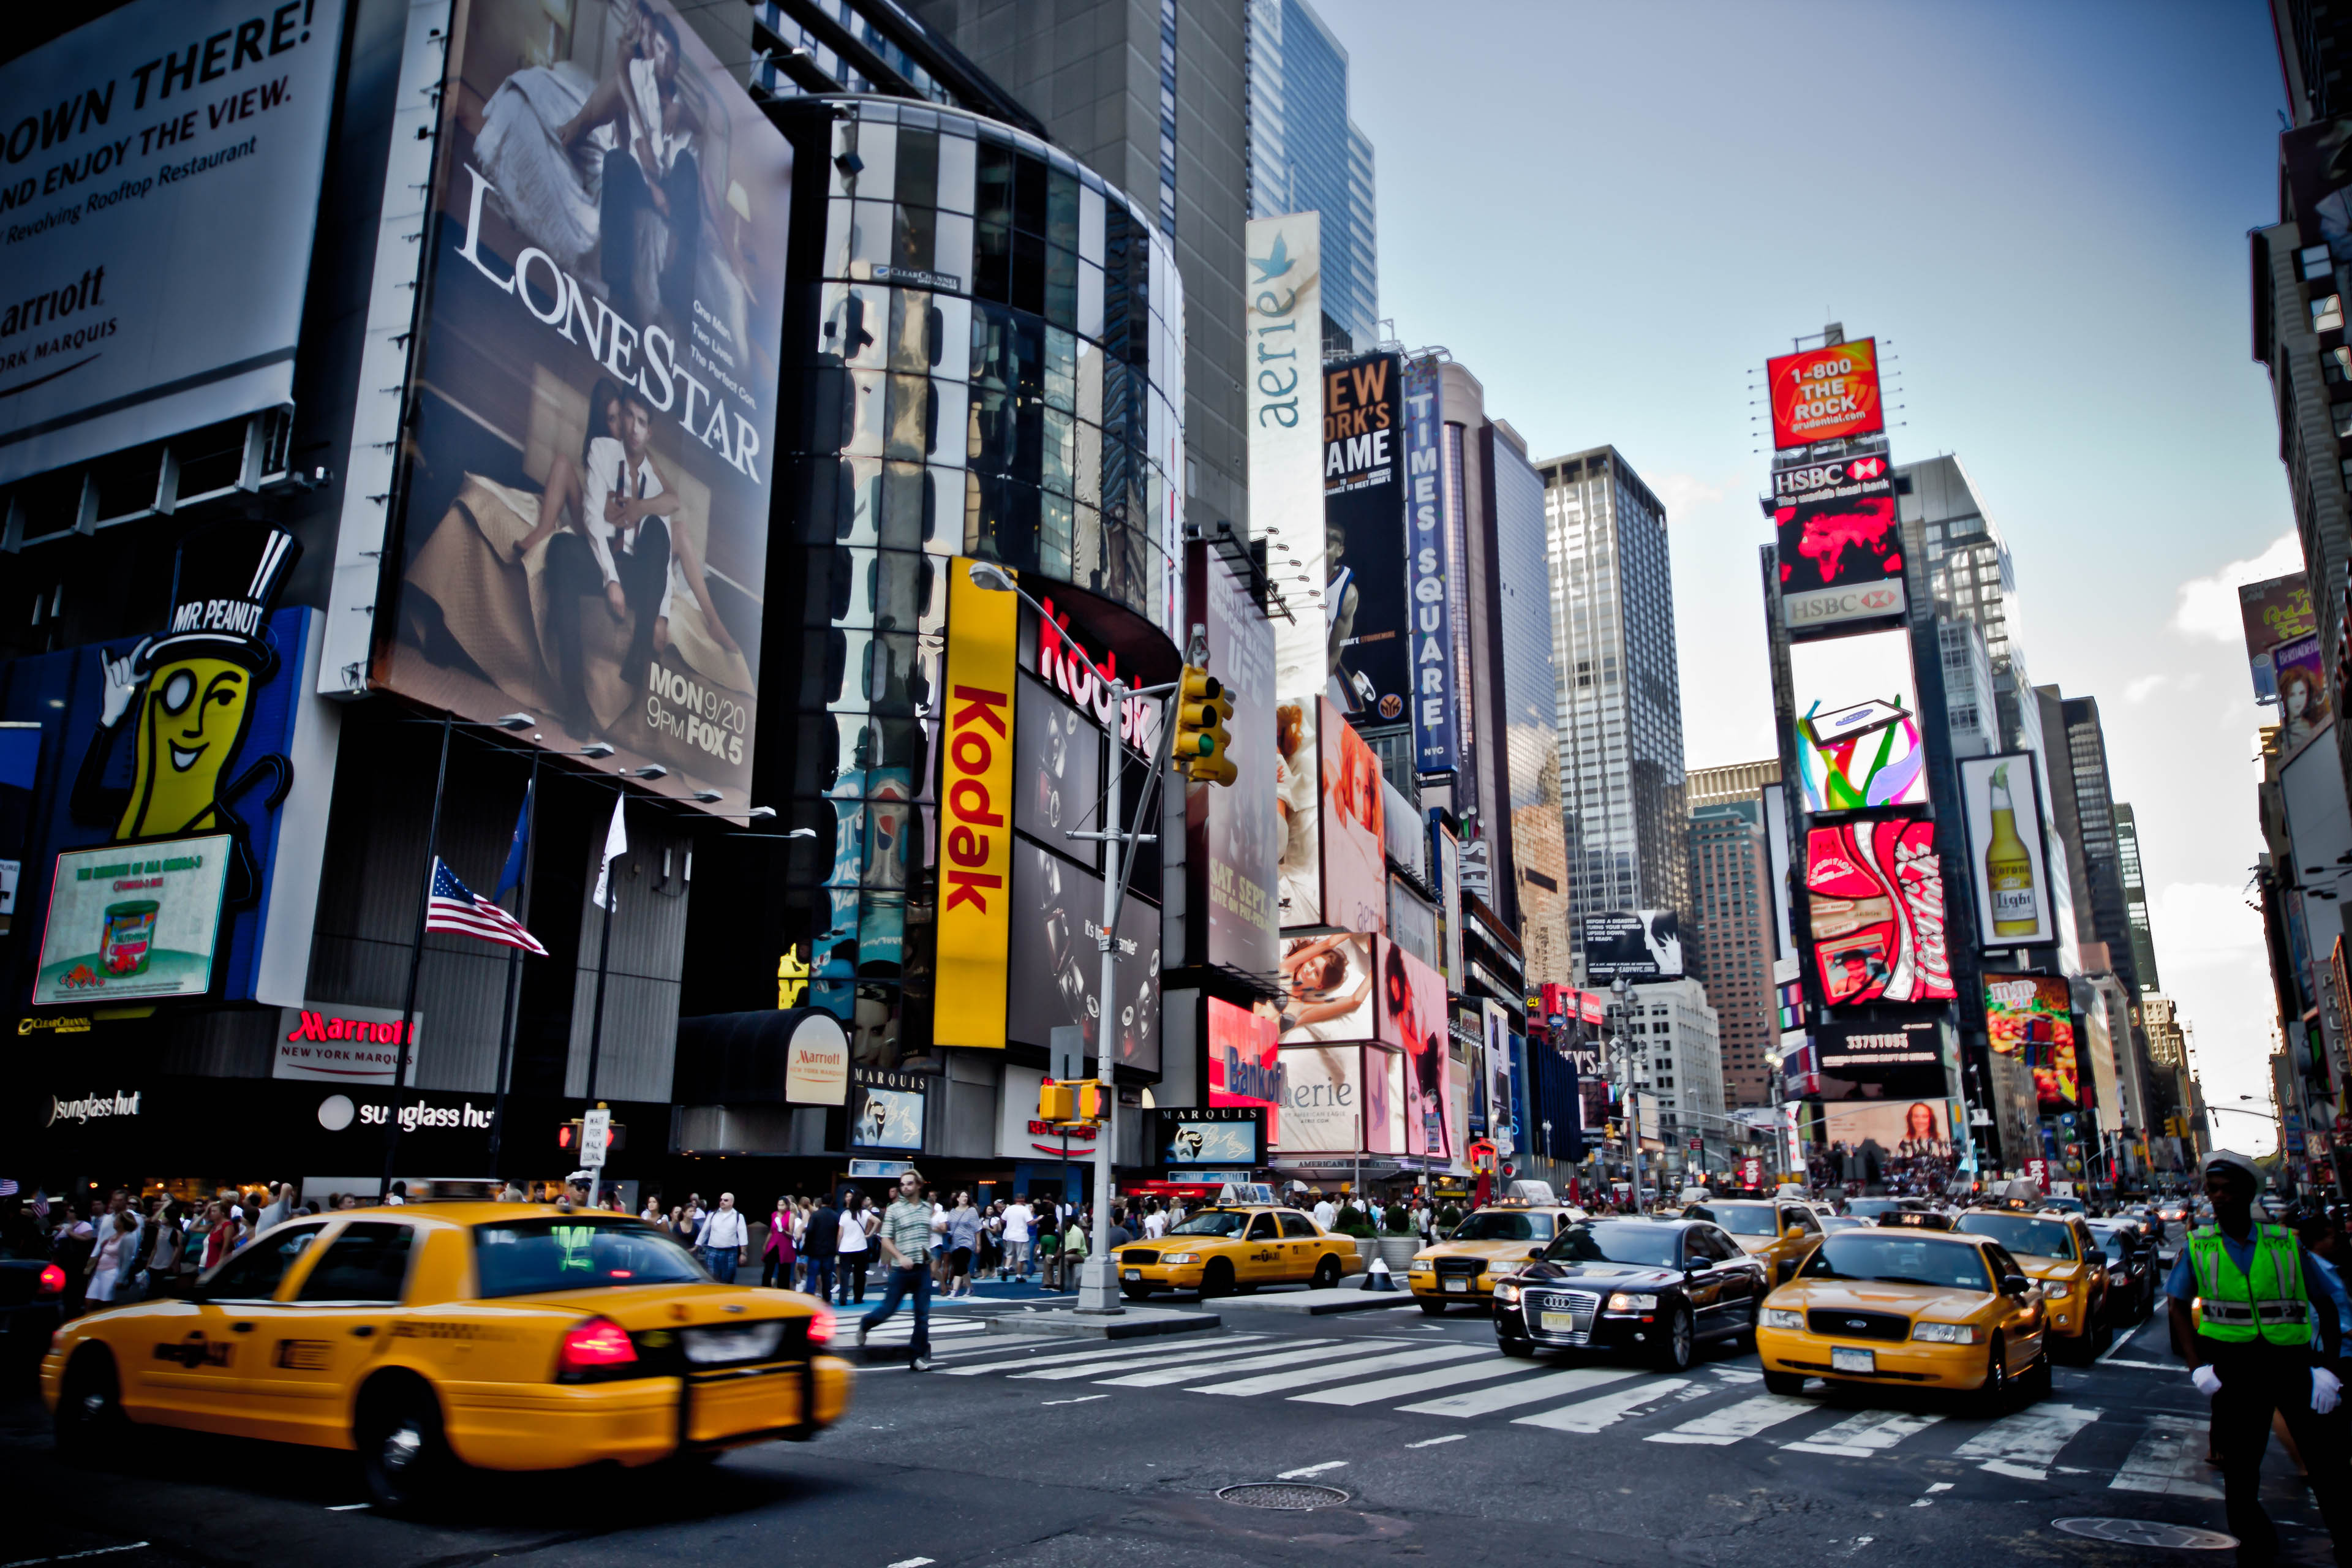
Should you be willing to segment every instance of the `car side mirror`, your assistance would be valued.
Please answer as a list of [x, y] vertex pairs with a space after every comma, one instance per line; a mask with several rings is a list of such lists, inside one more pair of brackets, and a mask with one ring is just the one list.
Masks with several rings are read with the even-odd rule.
[[2031, 1289], [2030, 1282], [2025, 1276], [2013, 1274], [2002, 1277], [2001, 1285], [2002, 1294], [2013, 1297], [2023, 1297]]

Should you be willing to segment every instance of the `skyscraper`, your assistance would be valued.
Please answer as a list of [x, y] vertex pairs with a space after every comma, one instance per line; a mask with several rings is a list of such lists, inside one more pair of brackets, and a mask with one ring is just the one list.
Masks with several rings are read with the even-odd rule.
[[1349, 56], [1307, 0], [1249, 0], [1247, 14], [1248, 87], [1248, 212], [1254, 217], [1314, 210], [1321, 215], [1322, 282], [1326, 342], [1363, 351], [1379, 340], [1377, 247], [1373, 149], [1349, 117]]
[[1495, 607], [1493, 645], [1500, 672], [1499, 722], [1503, 768], [1507, 782], [1509, 879], [1504, 913], [1520, 934], [1528, 985], [1572, 983], [1575, 968], [1570, 929], [1569, 876], [1557, 728], [1559, 685], [1555, 669], [1552, 606], [1548, 588], [1545, 485], [1526, 457], [1525, 443], [1507, 422], [1488, 422], [1480, 434], [1495, 531], [1490, 587]]
[[2119, 879], [2122, 887], [2135, 976], [2147, 990], [2162, 989], [2154, 950], [2134, 811], [2129, 804], [2116, 802], [2115, 809]]
[[1751, 791], [1746, 797], [1692, 806], [1689, 824], [1690, 873], [1696, 930], [1685, 931], [1685, 952], [1718, 1017], [1724, 1101], [1736, 1107], [1769, 1103], [1766, 1055], [1777, 1045], [1779, 1027], [1773, 987], [1773, 910], [1761, 798]]
[[1580, 945], [1586, 913], [1638, 909], [1689, 910], [1684, 760], [1669, 544], [1664, 506], [1613, 447], [1602, 447], [1537, 464], [1546, 484], [1555, 666], [1561, 684], [1558, 710], [1562, 793], [1569, 845], [1570, 941]]

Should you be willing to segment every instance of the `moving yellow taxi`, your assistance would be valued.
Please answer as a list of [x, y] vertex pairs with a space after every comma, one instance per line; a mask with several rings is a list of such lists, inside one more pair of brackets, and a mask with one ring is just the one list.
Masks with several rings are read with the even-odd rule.
[[1711, 1221], [1731, 1234], [1740, 1248], [1764, 1264], [1772, 1283], [1781, 1283], [1793, 1277], [1822, 1239], [1822, 1226], [1807, 1203], [1794, 1200], [1712, 1200], [1686, 1206], [1681, 1217]]
[[58, 1330], [41, 1372], [59, 1449], [71, 1458], [96, 1456], [130, 1423], [355, 1450], [378, 1504], [396, 1509], [425, 1500], [464, 1466], [496, 1470], [557, 1469], [606, 1459], [631, 1466], [774, 1438], [802, 1440], [842, 1416], [850, 1395], [847, 1363], [818, 1352], [834, 1336], [833, 1313], [807, 1296], [716, 1283], [677, 1240], [628, 1216], [534, 1205], [471, 1204], [362, 1210], [278, 1225], [202, 1278], [191, 1300], [160, 1299], [95, 1312]]
[[1956, 1227], [1963, 1233], [1989, 1237], [2014, 1255], [2023, 1272], [2039, 1285], [2044, 1295], [2053, 1352], [2062, 1359], [2086, 1363], [2095, 1358], [2112, 1337], [2106, 1304], [2109, 1282], [2104, 1249], [2083, 1219], [2062, 1212], [2020, 1213], [2004, 1210], [1972, 1210], [1961, 1215]]
[[1810, 1257], [1796, 1279], [1766, 1297], [1756, 1336], [1768, 1392], [1798, 1394], [1809, 1375], [1853, 1385], [1874, 1384], [1975, 1391], [1989, 1407], [2002, 1405], [2015, 1387], [2038, 1399], [2049, 1390], [2041, 1293], [2000, 1244], [1990, 1237], [1920, 1229], [1874, 1227], [1832, 1234]]
[[1305, 1282], [1320, 1289], [1337, 1287], [1344, 1276], [1361, 1272], [1364, 1267], [1350, 1238], [1322, 1229], [1310, 1216], [1291, 1207], [1270, 1205], [1223, 1205], [1200, 1209], [1171, 1228], [1160, 1240], [1120, 1247], [1118, 1253], [1121, 1288], [1127, 1298], [1142, 1300], [1165, 1289], [1195, 1290], [1204, 1297], [1252, 1291], [1264, 1285]]
[[1456, 1303], [1490, 1304], [1496, 1282], [1542, 1252], [1564, 1226], [1584, 1217], [1582, 1210], [1558, 1202], [1508, 1200], [1476, 1209], [1462, 1220], [1446, 1238], [1415, 1253], [1408, 1268], [1408, 1286], [1423, 1313], [1436, 1315]]

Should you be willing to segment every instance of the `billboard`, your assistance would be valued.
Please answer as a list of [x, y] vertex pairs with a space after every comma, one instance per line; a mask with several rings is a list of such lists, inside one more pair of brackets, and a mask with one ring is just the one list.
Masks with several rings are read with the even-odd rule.
[[1676, 910], [1646, 910], [1596, 912], [1583, 916], [1582, 931], [1587, 978], [1600, 983], [1622, 978], [1634, 983], [1676, 979], [1685, 973]]
[[2321, 636], [2315, 632], [2274, 645], [2269, 651], [2275, 674], [2282, 761], [2291, 759], [2329, 725], [2332, 714]]
[[1328, 694], [1350, 720], [1366, 727], [1405, 723], [1411, 689], [1410, 604], [1404, 570], [1403, 361], [1397, 353], [1376, 353], [1325, 365], [1322, 463], [1330, 621], [1336, 659]]
[[1276, 809], [1284, 832], [1276, 865], [1279, 924], [1284, 928], [1323, 924], [1320, 837], [1322, 808], [1317, 724], [1322, 703], [1315, 698], [1282, 700], [1276, 709], [1273, 731]]
[[[997, 994], [1005, 1009], [1003, 1037], [1038, 1047], [1048, 1045], [1055, 1026], [1081, 1027], [1087, 1055], [1095, 1052], [1102, 1007], [1100, 937], [1104, 886], [1101, 879], [1024, 839], [1013, 847], [1009, 979], [998, 981]], [[1118, 1064], [1157, 1073], [1161, 1064], [1158, 1026], [1161, 924], [1159, 909], [1129, 893], [1120, 905], [1114, 975]], [[942, 984], [940, 1030], [944, 1035], [949, 1016], [966, 1005], [961, 995]]]
[[1906, 608], [1901, 535], [1897, 519], [1893, 464], [1882, 454], [1777, 468], [1772, 475], [1782, 617], [1793, 638], [1819, 629], [1903, 616]]
[[2280, 644], [2311, 635], [2318, 630], [2306, 576], [2300, 572], [2239, 587], [2242, 623], [2257, 702], [2274, 702], [2278, 694], [2273, 650]]
[[942, 739], [936, 973], [938, 996], [955, 1001], [938, 1009], [934, 1028], [938, 1045], [996, 1048], [1005, 1042], [1013, 837], [1007, 826], [1005, 805], [1013, 799], [1012, 722], [1016, 665], [1019, 599], [1011, 594], [982, 590], [969, 580], [969, 562], [959, 556], [950, 563], [946, 709]]
[[1951, 1179], [1966, 1140], [1955, 1141], [1951, 1102], [1938, 1094], [1916, 1098], [1824, 1101], [1819, 1109], [1822, 1141], [1830, 1145], [1837, 1178], [1878, 1186], [1899, 1184], [1911, 1190], [1938, 1190]]
[[1411, 700], [1417, 771], [1452, 772], [1457, 768], [1455, 673], [1447, 592], [1453, 563], [1448, 513], [1454, 503], [1444, 493], [1441, 371], [1438, 360], [1414, 360], [1406, 369], [1404, 411], [1407, 512], [1405, 582], [1411, 603]]
[[740, 812], [751, 784], [773, 458], [791, 167], [790, 146], [669, 0], [549, 8], [539, 0], [472, 0], [449, 47], [415, 375], [421, 384], [400, 482], [399, 544], [377, 619], [373, 684], [476, 721], [520, 710], [539, 717], [541, 743], [567, 752], [598, 739], [616, 749], [594, 765], [612, 774], [654, 763], [668, 770], [646, 787], [706, 810]]
[[1323, 922], [1362, 932], [1386, 931], [1385, 805], [1379, 758], [1327, 698], [1319, 703], [1321, 905]]
[[1209, 1096], [1210, 1107], [1262, 1107], [1266, 1110], [1268, 1136], [1279, 1142], [1278, 1110], [1284, 1097], [1284, 1076], [1280, 1061], [1278, 1016], [1271, 1011], [1244, 1008], [1213, 997], [1205, 998]]
[[1885, 427], [1874, 339], [1861, 339], [1767, 359], [1767, 379], [1775, 449], [1785, 449], [1881, 432]]
[[1281, 1052], [1285, 1089], [1277, 1147], [1284, 1155], [1308, 1153], [1354, 1153], [1363, 1151], [1363, 1046], [1357, 1045], [1286, 1047]]
[[1321, 333], [1319, 215], [1310, 212], [1247, 220], [1243, 283], [1245, 341], [1252, 345], [1245, 391], [1252, 536], [1266, 540], [1276, 568], [1276, 585], [1292, 608], [1292, 616], [1275, 623], [1276, 693], [1286, 700], [1312, 700], [1326, 690], [1333, 665], [1323, 510]]
[[1295, 939], [1286, 942], [1281, 963], [1285, 989], [1280, 1017], [1281, 1043], [1285, 1046], [1321, 1041], [1366, 1041], [1375, 1038], [1374, 1001], [1377, 936], [1368, 933], [1341, 933]]
[[1407, 1088], [1407, 1068], [1403, 1054], [1398, 1051], [1375, 1047], [1365, 1050], [1363, 1062], [1364, 1148], [1368, 1153], [1402, 1154], [1410, 1151], [1406, 1112], [1411, 1100]]
[[0, 484], [293, 401], [293, 377], [341, 53], [341, 5], [264, 4], [259, 0], [141, 0], [21, 54], [0, 68], [0, 100], [12, 105], [0, 188], [12, 284], [0, 322]]
[[1185, 922], [1190, 940], [1205, 944], [1188, 956], [1189, 961], [1267, 976], [1276, 969], [1280, 916], [1277, 868], [1287, 847], [1284, 801], [1276, 782], [1273, 629], [1227, 561], [1201, 543], [1191, 548], [1187, 581], [1191, 623], [1206, 626], [1211, 670], [1234, 701], [1228, 731], [1239, 742], [1231, 758], [1238, 773], [1232, 788], [1196, 783], [1185, 784], [1187, 908], [1207, 913]]
[[1972, 868], [1979, 945], [1988, 949], [2052, 944], [2058, 940], [2040, 806], [2036, 757], [2026, 751], [1957, 761]]
[[1822, 640], [1793, 643], [1790, 649], [1800, 780], [1809, 815], [1878, 807], [1923, 805], [1928, 800], [1925, 750], [1919, 722], [1908, 628], [1899, 627]]
[[1459, 1145], [1448, 1141], [1448, 1100], [1452, 1089], [1453, 1046], [1447, 1024], [1448, 999], [1444, 980], [1435, 970], [1394, 942], [1383, 939], [1375, 943], [1381, 963], [1380, 993], [1375, 1019], [1376, 1038], [1402, 1049], [1405, 1071], [1405, 1152], [1419, 1154], [1444, 1154]]
[[1255, 1168], [1266, 1163], [1268, 1112], [1261, 1108], [1160, 1109], [1154, 1111], [1149, 1144], [1153, 1163], [1171, 1170], [1195, 1166]]
[[1928, 1003], [1955, 999], [1947, 945], [1943, 875], [1932, 822], [1906, 818], [1874, 820], [1811, 829], [1808, 835], [1806, 879], [1813, 951], [1825, 1002], [1834, 1006], [1869, 1003]]
[[1832, 1100], [1916, 1098], [1942, 1099], [1948, 1088], [1942, 1047], [1944, 1025], [1933, 1018], [1894, 1022], [1843, 1023], [1816, 1026], [1811, 1032], [1822, 1097]]
[[849, 1146], [920, 1152], [923, 1143], [928, 1080], [924, 1075], [860, 1068], [856, 1069], [849, 1097]]
[[1095, 840], [1068, 838], [1068, 832], [1097, 829], [1103, 799], [1103, 732], [1092, 717], [1054, 697], [1041, 683], [1025, 676], [1017, 679], [1013, 743], [1017, 763], [1013, 772], [1013, 826], [1093, 869], [1100, 868], [1100, 850]]
[[2016, 1058], [2032, 1070], [2038, 1101], [2044, 1110], [2066, 1110], [2080, 1105], [2079, 1070], [2070, 983], [2063, 976], [1989, 973], [1984, 974], [1984, 1003], [1990, 1049], [2000, 1055]]
[[227, 872], [235, 847], [228, 835], [215, 835], [142, 846], [131, 850], [110, 847], [58, 854], [32, 1001], [35, 1005], [111, 1004], [122, 1001], [199, 995], [209, 994]]

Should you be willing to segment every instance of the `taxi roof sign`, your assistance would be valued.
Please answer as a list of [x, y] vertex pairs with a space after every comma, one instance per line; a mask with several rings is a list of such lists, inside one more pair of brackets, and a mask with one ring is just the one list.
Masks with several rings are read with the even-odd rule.
[[1218, 1206], [1276, 1205], [1279, 1202], [1274, 1186], [1269, 1184], [1244, 1184], [1226, 1183], [1220, 1187], [1216, 1201]]
[[1506, 1201], [1534, 1205], [1556, 1205], [1558, 1201], [1554, 1189], [1549, 1182], [1533, 1179], [1518, 1179], [1508, 1183], [1504, 1194]]

